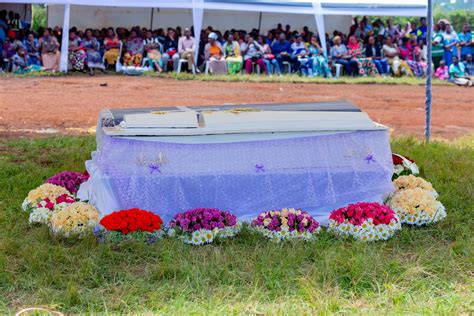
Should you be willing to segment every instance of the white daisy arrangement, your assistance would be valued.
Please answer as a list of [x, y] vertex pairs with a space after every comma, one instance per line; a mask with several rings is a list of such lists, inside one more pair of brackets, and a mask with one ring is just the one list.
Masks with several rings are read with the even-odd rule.
[[346, 207], [337, 209], [331, 212], [329, 219], [329, 225], [328, 230], [341, 237], [351, 237], [356, 240], [363, 241], [372, 241], [387, 240], [392, 237], [395, 233], [401, 229], [401, 223], [395, 212], [387, 206], [378, 203], [360, 202], [361, 203], [351, 204]]
[[405, 223], [411, 225], [421, 226], [437, 222], [443, 219], [447, 216], [446, 210], [443, 204], [437, 200], [430, 190], [428, 191], [418, 187], [419, 188], [413, 188], [400, 190], [393, 194], [386, 202], [399, 216], [401, 223]]
[[179, 213], [175, 215], [173, 220], [169, 223], [168, 236], [172, 237], [176, 237], [188, 244], [195, 245], [203, 245], [212, 243], [217, 239], [232, 238], [236, 236], [240, 231], [242, 227], [242, 223], [237, 220], [236, 216], [227, 211], [223, 211], [218, 209], [200, 208], [189, 210], [183, 213]]
[[292, 208], [282, 208], [284, 209], [264, 212], [260, 213], [252, 222], [251, 225], [254, 230], [272, 241], [279, 242], [283, 240], [294, 240], [296, 239], [308, 241], [315, 239], [321, 228], [318, 222], [310, 215], [305, 211]]

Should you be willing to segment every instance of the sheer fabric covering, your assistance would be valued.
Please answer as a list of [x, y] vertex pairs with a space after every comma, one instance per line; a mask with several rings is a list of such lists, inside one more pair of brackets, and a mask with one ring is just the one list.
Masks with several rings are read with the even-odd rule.
[[[354, 202], [379, 200], [393, 190], [391, 179], [393, 169], [388, 130], [374, 131], [361, 131], [327, 134], [281, 139], [218, 143], [185, 144], [129, 139], [114, 137], [104, 137], [101, 148], [87, 165], [91, 172], [91, 183], [81, 188], [81, 197], [92, 197], [91, 202], [96, 204], [103, 215], [116, 210], [107, 207], [126, 209], [136, 207], [156, 212], [166, 220], [171, 219], [174, 214], [189, 209], [201, 207], [217, 208], [233, 212], [241, 219], [250, 219], [263, 211], [288, 207], [305, 209], [324, 223], [333, 208]], [[116, 199], [115, 203], [109, 203], [106, 199]], [[113, 191], [106, 194], [97, 194], [105, 191]]]

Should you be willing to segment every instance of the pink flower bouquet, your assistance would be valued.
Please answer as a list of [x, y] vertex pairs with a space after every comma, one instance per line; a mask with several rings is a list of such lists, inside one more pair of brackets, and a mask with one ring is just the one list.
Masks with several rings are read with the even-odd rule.
[[315, 219], [306, 212], [301, 210], [297, 210], [292, 208], [288, 209], [285, 208], [281, 210], [276, 210], [260, 213], [252, 222], [252, 228], [266, 237], [274, 241], [278, 242], [282, 240], [301, 239], [308, 241], [314, 238], [316, 234], [320, 232], [320, 225]]
[[240, 231], [242, 224], [237, 220], [236, 216], [227, 211], [223, 211], [218, 209], [198, 208], [181, 213], [176, 214], [170, 223], [168, 233], [171, 236], [176, 236], [186, 243], [196, 245], [202, 245], [211, 243], [217, 238], [228, 238], [236, 236]]
[[329, 230], [340, 236], [346, 237], [350, 236], [357, 240], [365, 241], [386, 240], [393, 236], [395, 232], [401, 229], [401, 223], [395, 212], [389, 207], [378, 203], [360, 202], [361, 203], [351, 204], [346, 207], [337, 209], [331, 212], [329, 219]]
[[63, 187], [73, 194], [76, 194], [81, 184], [89, 179], [89, 175], [85, 173], [82, 173], [70, 171], [63, 171], [49, 178], [46, 182]]

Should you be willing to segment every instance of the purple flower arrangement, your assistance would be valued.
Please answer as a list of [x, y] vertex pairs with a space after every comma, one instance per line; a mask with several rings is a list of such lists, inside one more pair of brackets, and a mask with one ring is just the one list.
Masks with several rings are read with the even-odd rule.
[[181, 213], [176, 214], [173, 219], [169, 224], [168, 234], [171, 236], [177, 236], [186, 243], [196, 245], [201, 245], [211, 243], [218, 237], [223, 238], [233, 237], [239, 233], [242, 225], [237, 219], [236, 216], [227, 211], [223, 211], [218, 209], [204, 208], [197, 208]]
[[63, 171], [49, 178], [46, 182], [52, 184], [66, 188], [70, 192], [75, 195], [77, 192], [81, 184], [89, 179], [89, 175], [78, 172], [68, 171]]
[[308, 241], [314, 238], [316, 234], [320, 232], [320, 225], [316, 220], [305, 211], [295, 209], [291, 208], [289, 209], [283, 208], [285, 209], [265, 212], [260, 213], [252, 222], [252, 228], [266, 237], [274, 241], [278, 242], [282, 240], [301, 239]]

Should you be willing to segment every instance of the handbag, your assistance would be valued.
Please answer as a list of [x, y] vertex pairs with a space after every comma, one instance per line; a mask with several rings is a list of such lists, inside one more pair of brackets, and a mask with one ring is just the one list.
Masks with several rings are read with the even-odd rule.
[[275, 58], [276, 57], [272, 54], [265, 54], [264, 57], [266, 59], [271, 60]]

